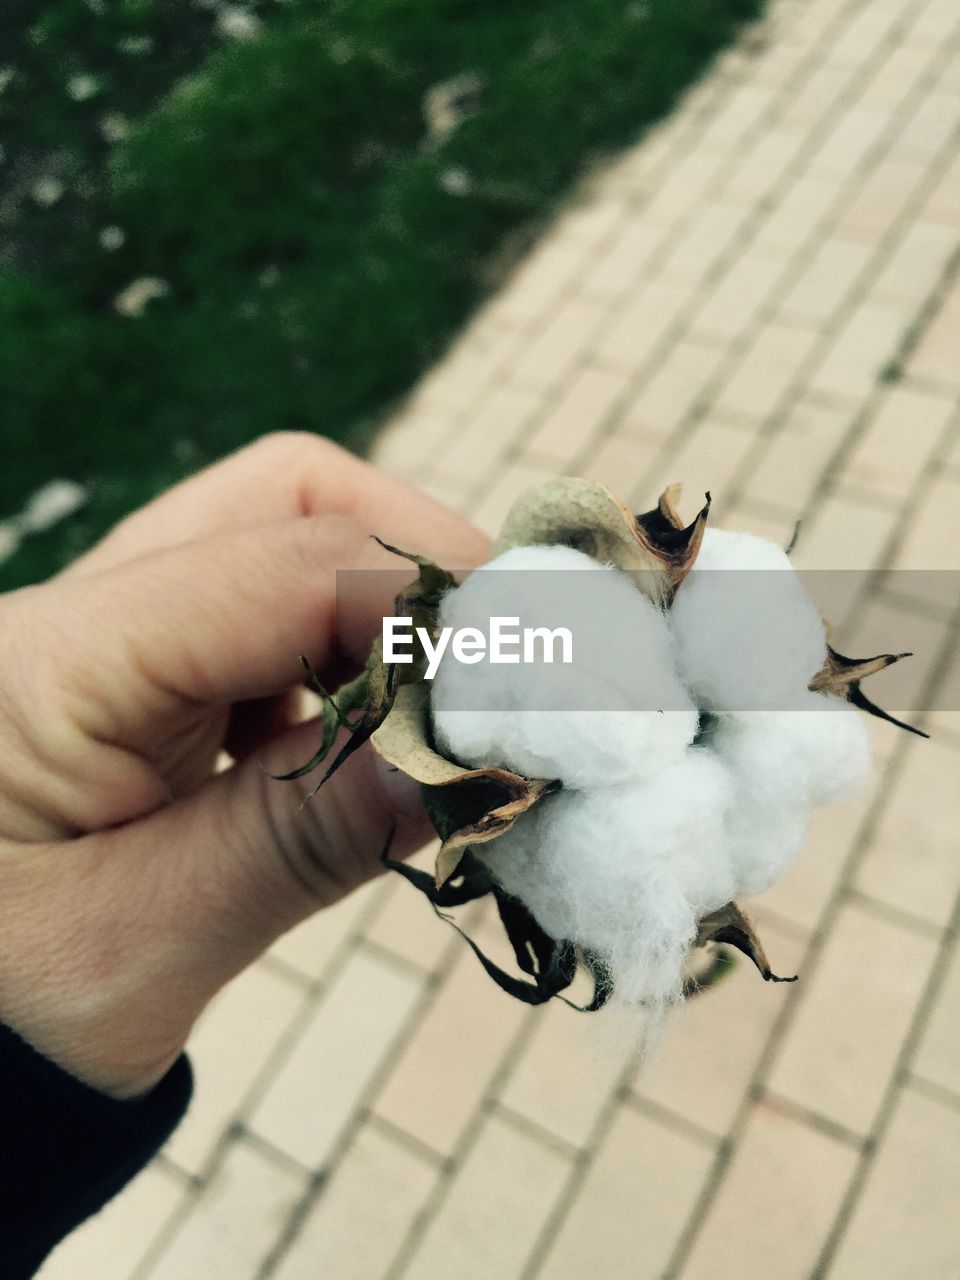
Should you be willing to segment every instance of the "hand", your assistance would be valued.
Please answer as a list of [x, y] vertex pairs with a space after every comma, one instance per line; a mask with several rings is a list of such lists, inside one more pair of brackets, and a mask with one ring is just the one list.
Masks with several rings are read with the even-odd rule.
[[[4, 658], [0, 678], [0, 1017], [43, 1053], [89, 1084], [121, 1098], [150, 1090], [176, 1059], [195, 1020], [216, 991], [294, 924], [379, 873], [378, 856], [391, 825], [396, 827], [395, 852], [408, 854], [431, 835], [415, 786], [383, 766], [369, 746], [355, 753], [312, 802], [302, 803], [321, 775], [284, 783], [269, 776], [293, 769], [314, 753], [320, 733], [315, 722], [295, 723], [303, 652], [333, 687], [344, 670], [360, 666], [392, 603], [386, 584], [336, 615], [335, 574], [338, 568], [406, 568], [372, 541], [371, 533], [454, 568], [473, 566], [488, 554], [484, 537], [452, 512], [315, 436], [282, 433], [262, 440], [183, 483], [124, 521], [96, 547], [50, 582], [0, 598]], [[227, 771], [213, 772], [222, 748], [235, 759]]]

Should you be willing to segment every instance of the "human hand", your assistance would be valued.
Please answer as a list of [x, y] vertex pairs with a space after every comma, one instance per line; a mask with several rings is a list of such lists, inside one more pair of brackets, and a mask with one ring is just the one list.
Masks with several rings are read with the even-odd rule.
[[[315, 751], [317, 723], [295, 723], [302, 651], [332, 686], [345, 667], [360, 665], [392, 604], [385, 587], [336, 616], [335, 573], [341, 568], [399, 568], [370, 535], [432, 556], [449, 567], [471, 567], [487, 556], [484, 536], [452, 512], [319, 438], [291, 433], [269, 436], [185, 482], [124, 521], [98, 545], [53, 580], [0, 598], [4, 659], [0, 680], [0, 1019], [77, 1077], [116, 1097], [137, 1097], [164, 1076], [210, 998], [288, 928], [379, 873], [379, 852], [392, 826], [397, 854], [410, 853], [431, 835], [417, 791], [402, 775], [390, 774], [368, 746], [353, 754], [312, 802], [302, 804], [317, 779], [283, 783], [269, 776], [294, 769]], [[236, 761], [227, 771], [213, 773], [221, 748]]]

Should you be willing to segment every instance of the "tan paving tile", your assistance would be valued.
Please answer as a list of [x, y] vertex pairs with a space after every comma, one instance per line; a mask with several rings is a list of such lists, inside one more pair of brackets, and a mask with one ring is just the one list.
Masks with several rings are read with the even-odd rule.
[[756, 247], [779, 252], [785, 256], [790, 256], [814, 234], [825, 215], [837, 199], [841, 189], [841, 181], [836, 177], [817, 176], [807, 174], [791, 184], [759, 227], [755, 240]]
[[896, 352], [906, 333], [907, 324], [901, 312], [886, 305], [863, 304], [844, 324], [812, 378], [811, 384], [816, 390], [859, 400], [869, 393]]
[[[365, 927], [364, 936], [377, 945], [412, 964], [427, 970], [434, 970], [456, 936], [448, 925], [438, 917], [424, 897], [396, 874], [389, 877], [392, 882], [382, 902]], [[409, 861], [422, 869], [433, 869], [439, 842], [435, 841]]]
[[918, 220], [909, 226], [880, 275], [871, 287], [871, 297], [879, 301], [891, 300], [919, 304], [937, 287], [948, 262], [960, 246], [960, 229], [951, 225], [930, 221]]
[[570, 1172], [570, 1160], [522, 1133], [500, 1117], [491, 1116], [455, 1177], [448, 1193], [402, 1275], [405, 1280], [491, 1280], [513, 1280], [527, 1261]]
[[780, 118], [780, 122], [792, 128], [800, 128], [809, 133], [814, 125], [826, 118], [833, 108], [837, 99], [849, 83], [850, 69], [839, 66], [821, 64], [812, 69]]
[[730, 162], [727, 150], [722, 147], [713, 147], [707, 142], [702, 142], [670, 168], [644, 205], [642, 211], [643, 218], [656, 225], [672, 227], [688, 216], [691, 210], [697, 207], [714, 182]]
[[[433, 1001], [399, 1058], [395, 1061], [373, 1104], [375, 1113], [443, 1155], [452, 1155], [480, 1104], [522, 1024], [526, 1008], [494, 985], [468, 947], [464, 945]], [[492, 940], [489, 935], [497, 926], [493, 926], [471, 930], [471, 935], [489, 953]]]
[[388, 428], [377, 437], [370, 454], [371, 461], [380, 469], [405, 478], [415, 478], [417, 474], [434, 456], [438, 448], [442, 448], [450, 437], [454, 416], [438, 409], [422, 408], [408, 410], [392, 420]]
[[271, 1276], [271, 1280], [317, 1280], [320, 1276], [338, 1280], [381, 1280], [430, 1196], [437, 1178], [436, 1167], [367, 1124], [361, 1128], [299, 1230], [294, 1241]]
[[605, 311], [599, 304], [577, 297], [560, 303], [526, 349], [517, 356], [511, 368], [511, 376], [518, 385], [543, 391], [554, 388], [590, 347], [597, 330], [605, 317]]
[[807, 1280], [831, 1225], [839, 1201], [853, 1173], [857, 1158], [852, 1150], [762, 1102], [754, 1106], [750, 1119], [688, 1260], [679, 1273], [681, 1280], [716, 1280], [719, 1259], [728, 1274], [746, 1280]]
[[960, 948], [955, 948], [935, 1003], [911, 1064], [912, 1074], [951, 1092], [960, 1098], [960, 1018], [957, 1013], [960, 1006]]
[[212, 1275], [230, 1276], [232, 1280], [254, 1280], [306, 1189], [306, 1178], [272, 1161], [242, 1141], [232, 1146], [213, 1180], [201, 1191], [188, 1215], [164, 1248], [157, 1262], [143, 1274], [151, 1280], [205, 1280]]
[[656, 436], [670, 433], [681, 423], [701, 398], [710, 379], [724, 357], [720, 349], [682, 340], [670, 350], [651, 377], [630, 401], [620, 422], [620, 430]]
[[[933, 670], [940, 661], [948, 638], [947, 623], [916, 612], [909, 602], [878, 596], [868, 600], [852, 614], [849, 620], [837, 628], [837, 642], [841, 652], [866, 655], [887, 652], [909, 652], [912, 656], [871, 677], [869, 683], [870, 696], [887, 710], [912, 723], [919, 719], [929, 701], [926, 691]], [[912, 575], [898, 574], [895, 579], [897, 585], [904, 586], [903, 578], [912, 584]], [[903, 731], [889, 725], [888, 732], [897, 739], [903, 738]]]
[[[851, 411], [801, 401], [793, 408], [774, 434], [758, 446], [759, 459], [746, 484], [746, 498], [775, 504], [799, 515], [822, 484], [832, 457], [839, 448], [853, 419]], [[804, 525], [800, 535], [805, 541], [807, 530]]]
[[733, 165], [720, 192], [720, 198], [743, 202], [758, 201], [766, 197], [786, 174], [806, 140], [805, 130], [798, 128], [764, 128], [763, 132]]
[[741, 362], [717, 397], [714, 407], [728, 412], [741, 414], [760, 423], [766, 419], [787, 391], [813, 346], [817, 335], [807, 329], [782, 323], [769, 323], [762, 328]]
[[872, 168], [852, 199], [847, 202], [834, 228], [836, 235], [845, 238], [857, 238], [874, 247], [899, 217], [927, 171], [924, 163], [902, 158], [885, 158]]
[[955, 748], [949, 744], [919, 740], [908, 742], [904, 763], [893, 783], [893, 789], [868, 852], [858, 871], [856, 886], [873, 897], [941, 926], [949, 923], [960, 884], [960, 800], [957, 795], [958, 760]]
[[511, 1110], [573, 1146], [584, 1148], [631, 1054], [632, 1042], [629, 1034], [618, 1040], [610, 1027], [589, 1015], [581, 1014], [555, 1001], [535, 1012], [535, 1029], [500, 1092], [500, 1101]]
[[645, 210], [633, 217], [614, 239], [601, 250], [585, 271], [580, 282], [580, 289], [584, 296], [610, 303], [624, 300], [634, 292], [646, 267], [653, 259], [666, 234], [664, 227], [649, 221]]
[[901, 387], [894, 387], [884, 395], [865, 433], [846, 462], [841, 475], [843, 483], [895, 500], [905, 499], [912, 491], [924, 469], [954, 410], [954, 405], [950, 399]]
[[956, 226], [960, 225], [960, 152], [943, 171], [933, 190], [924, 205], [924, 216]]
[[797, 568], [813, 570], [869, 570], [880, 564], [895, 524], [895, 513], [839, 491], [831, 495], [809, 520], [804, 522], [792, 558]]
[[556, 468], [529, 464], [521, 460], [513, 462], [496, 472], [495, 481], [488, 478], [486, 494], [478, 506], [470, 511], [470, 518], [476, 525], [491, 536], [496, 536], [513, 502], [522, 493], [556, 474]]
[[431, 460], [444, 473], [471, 481], [497, 461], [520, 437], [531, 419], [542, 406], [542, 395], [519, 387], [506, 385], [493, 388], [464, 420], [451, 425], [443, 446], [437, 448]]
[[547, 316], [570, 287], [573, 280], [583, 272], [585, 263], [591, 256], [589, 248], [571, 243], [568, 239], [548, 239], [541, 243], [499, 293], [493, 305], [496, 316], [502, 321], [518, 327], [529, 326]]
[[933, 47], [928, 44], [902, 43], [896, 46], [861, 92], [860, 101], [864, 106], [899, 107], [913, 91], [921, 77], [927, 72], [936, 55]]
[[628, 201], [621, 195], [607, 195], [588, 184], [585, 188], [560, 215], [551, 231], [551, 238], [561, 241], [568, 241], [575, 245], [593, 248], [616, 233], [630, 219], [631, 211]]
[[632, 374], [641, 367], [661, 340], [690, 298], [688, 290], [668, 281], [657, 280], [644, 283], [615, 321], [598, 339], [596, 346], [596, 357], [599, 362]]
[[38, 1273], [37, 1280], [127, 1280], [143, 1260], [187, 1193], [179, 1180], [161, 1166], [154, 1164], [141, 1174], [98, 1214], [84, 1224], [56, 1249]]
[[660, 264], [660, 275], [664, 280], [685, 285], [691, 288], [700, 284], [741, 231], [747, 217], [747, 208], [742, 204], [711, 201], [700, 204], [699, 210]]
[[933, 92], [924, 96], [915, 110], [908, 116], [905, 126], [898, 135], [891, 149], [891, 154], [917, 159], [936, 156], [951, 138], [960, 120], [960, 94]]
[[389, 1056], [421, 993], [422, 981], [360, 951], [347, 963], [293, 1048], [250, 1118], [250, 1129], [305, 1166], [318, 1167], [324, 1163], [361, 1103], [371, 1082]]
[[951, 387], [956, 387], [960, 370], [960, 293], [955, 285], [943, 308], [935, 316], [907, 361], [906, 372], [911, 376], [943, 383]]
[[729, 148], [741, 140], [744, 136], [761, 118], [774, 100], [774, 91], [769, 87], [747, 83], [735, 89], [729, 95], [720, 110], [716, 112], [703, 136], [703, 143], [707, 146], [719, 145]]
[[825, 51], [826, 60], [831, 64], [859, 69], [865, 66], [875, 55], [883, 41], [889, 36], [892, 27], [902, 20], [902, 11], [899, 5], [867, 5], [856, 12], [853, 18]]
[[803, 975], [798, 993], [800, 1001], [768, 1075], [767, 1087], [775, 1094], [802, 1106], [854, 1132], [866, 1135], [872, 1126], [935, 955], [934, 941], [884, 920], [863, 907], [851, 904], [844, 907], [837, 917], [814, 972]]
[[744, 332], [772, 293], [784, 270], [782, 259], [765, 254], [747, 252], [737, 256], [712, 291], [707, 293], [702, 309], [694, 316], [691, 326], [692, 335], [730, 342]]
[[948, 473], [933, 480], [925, 490], [923, 501], [907, 525], [894, 561], [894, 568], [898, 571], [893, 586], [899, 591], [950, 611], [957, 603], [960, 586], [960, 552], [957, 547], [960, 536], [960, 480]]
[[779, 305], [783, 316], [795, 323], [817, 325], [823, 324], [833, 315], [850, 292], [871, 256], [872, 247], [853, 240], [829, 238], [821, 242], [814, 256], [795, 284]]
[[831, 1280], [903, 1280], [907, 1276], [933, 1280], [954, 1280], [960, 1253], [960, 1217], [950, 1210], [960, 1199], [960, 1163], [956, 1158], [960, 1134], [960, 1111], [940, 1105], [907, 1089], [900, 1096], [891, 1125], [880, 1148], [830, 1273]]
[[625, 374], [589, 367], [577, 371], [529, 439], [527, 446], [533, 453], [541, 453], [557, 461], [560, 466], [567, 467], [575, 461], [594, 437], [627, 385]]
[[947, 0], [934, 0], [922, 6], [912, 20], [910, 34], [911, 40], [924, 41], [938, 45], [945, 39], [956, 32], [958, 17], [955, 7]]
[[202, 1017], [190, 1040], [189, 1050], [196, 1081], [195, 1095], [185, 1118], [165, 1147], [166, 1155], [182, 1169], [198, 1175], [225, 1134], [242, 1104], [306, 999], [303, 989], [260, 966], [254, 966], [220, 993]]
[[891, 121], [891, 111], [878, 107], [855, 106], [839, 115], [837, 123], [829, 133], [811, 161], [809, 171], [815, 175], [836, 175], [845, 178], [874, 148]]
[[662, 1275], [712, 1163], [713, 1151], [703, 1144], [622, 1106], [587, 1172], [586, 1179], [535, 1274], [539, 1280], [582, 1280], [591, 1275], [607, 1280], [654, 1280]]
[[320, 978], [328, 965], [357, 932], [360, 922], [383, 894], [382, 882], [375, 882], [361, 887], [333, 906], [312, 916], [281, 937], [271, 948], [270, 954], [308, 979]]
[[[721, 1139], [728, 1133], [776, 1020], [782, 1015], [790, 990], [789, 986], [765, 983], [746, 958], [736, 955], [733, 971], [692, 1000], [667, 1024], [661, 1043], [654, 1047], [638, 1070], [632, 1086], [637, 1096], [648, 1099]], [[788, 977], [801, 970], [804, 945], [781, 927], [756, 912], [755, 922], [775, 972]]]
[[604, 484], [624, 500], [637, 493], [645, 475], [652, 465], [659, 451], [658, 442], [617, 433], [603, 438], [585, 466], [580, 468], [580, 475]]

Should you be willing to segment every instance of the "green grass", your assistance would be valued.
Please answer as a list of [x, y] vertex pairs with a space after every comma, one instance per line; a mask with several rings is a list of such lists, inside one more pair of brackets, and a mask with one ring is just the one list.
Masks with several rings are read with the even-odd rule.
[[[762, 0], [332, 0], [287, 0], [247, 7], [263, 21], [258, 39], [223, 40], [209, 9], [154, 0], [7, 1], [0, 36], [14, 74], [0, 98], [0, 126], [6, 141], [3, 249], [0, 253], [0, 386], [4, 464], [0, 469], [0, 515], [11, 514], [43, 481], [60, 474], [89, 484], [92, 500], [83, 513], [25, 546], [3, 569], [8, 586], [45, 577], [127, 511], [181, 475], [272, 428], [305, 428], [356, 444], [438, 353], [585, 166], [634, 137], [663, 113]], [[478, 107], [440, 146], [427, 146], [422, 104], [429, 87], [466, 71], [482, 75], [487, 87]], [[112, 302], [131, 280], [159, 276], [170, 290], [134, 319], [117, 314]], [[37, 179], [53, 174], [63, 185], [62, 197], [47, 207], [36, 201]], [[468, 194], [448, 194], [439, 179], [453, 167], [469, 175]], [[104, 250], [99, 238], [104, 227], [122, 228], [123, 246]]]

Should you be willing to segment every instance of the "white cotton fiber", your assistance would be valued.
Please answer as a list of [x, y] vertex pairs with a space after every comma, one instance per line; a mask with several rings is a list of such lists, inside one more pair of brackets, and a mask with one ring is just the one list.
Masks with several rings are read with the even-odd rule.
[[521, 898], [547, 933], [598, 953], [611, 969], [618, 994], [628, 1002], [669, 1003], [680, 994], [684, 956], [692, 943], [700, 915], [729, 901], [735, 884], [721, 835], [733, 788], [726, 770], [705, 750], [689, 747], [681, 759], [644, 782], [583, 793], [563, 792], [547, 797], [504, 836], [476, 850], [509, 894]]
[[518, 617], [520, 627], [569, 628], [573, 643], [573, 663], [463, 664], [448, 650], [434, 678], [431, 697], [434, 730], [440, 749], [471, 767], [504, 766], [530, 777], [556, 778], [574, 788], [614, 784], [638, 778], [679, 758], [696, 733], [698, 714], [676, 673], [669, 629], [661, 612], [640, 592], [628, 576], [568, 547], [515, 548], [475, 571], [441, 602], [439, 624], [457, 630], [468, 627], [489, 633], [491, 616]]
[[679, 588], [669, 614], [681, 676], [701, 706], [709, 711], [780, 710], [796, 706], [813, 675], [822, 667], [827, 645], [822, 622], [785, 552], [772, 542], [744, 533], [707, 530], [695, 566]]
[[802, 709], [780, 712], [752, 712], [720, 717], [709, 738], [709, 747], [732, 773], [736, 796], [728, 822], [730, 852], [740, 894], [755, 894], [771, 886], [802, 850], [812, 806], [833, 802], [848, 792], [866, 775], [869, 761], [869, 733], [854, 709], [830, 695], [808, 692], [798, 704]]

